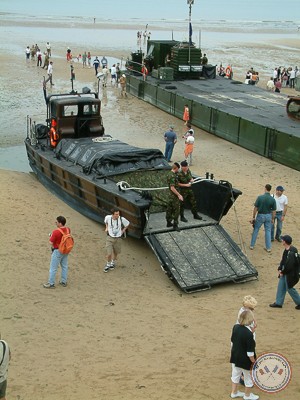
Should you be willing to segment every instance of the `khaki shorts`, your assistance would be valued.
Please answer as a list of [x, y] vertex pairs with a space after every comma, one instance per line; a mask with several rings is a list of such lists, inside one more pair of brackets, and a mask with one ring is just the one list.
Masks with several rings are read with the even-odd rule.
[[121, 238], [116, 238], [109, 236], [107, 236], [106, 243], [106, 252], [107, 256], [110, 256], [114, 254], [115, 256], [119, 254], [121, 251]]

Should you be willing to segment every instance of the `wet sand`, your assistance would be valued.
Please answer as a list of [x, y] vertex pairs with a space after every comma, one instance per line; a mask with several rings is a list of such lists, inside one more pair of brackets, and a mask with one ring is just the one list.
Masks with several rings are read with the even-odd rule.
[[[258, 321], [257, 338], [257, 353], [278, 352], [287, 357], [293, 368], [293, 378], [288, 388], [272, 397], [277, 400], [296, 399], [300, 391], [300, 355], [293, 343], [298, 343], [299, 313], [288, 295], [283, 310], [271, 309], [267, 305], [275, 300], [277, 280], [277, 268], [283, 248], [281, 244], [274, 242], [271, 254], [265, 253], [262, 228], [254, 251], [248, 250], [252, 227], [249, 222], [256, 196], [262, 193], [265, 183], [284, 186], [290, 202], [283, 232], [295, 237], [295, 245], [299, 247], [299, 207], [300, 173], [259, 156], [195, 128], [194, 172], [201, 175], [208, 171], [214, 174], [216, 179], [228, 180], [244, 193], [221, 223], [235, 241], [245, 248], [250, 260], [259, 272], [259, 280], [245, 284], [216, 286], [212, 290], [186, 295], [179, 291], [163, 272], [156, 258], [144, 241], [127, 238], [123, 243], [123, 250], [119, 266], [108, 274], [103, 273], [105, 258], [103, 227], [84, 217], [51, 194], [37, 181], [34, 175], [0, 170], [1, 232], [1, 295], [0, 332], [12, 347], [12, 359], [9, 371], [7, 398], [26, 399], [117, 399], [131, 400], [228, 399], [230, 391], [230, 366], [229, 362], [231, 329], [245, 294], [252, 294], [258, 301], [256, 316]], [[169, 123], [175, 124], [175, 130], [180, 134], [183, 128], [182, 121], [134, 98], [120, 99], [118, 89], [109, 86], [103, 96], [103, 116], [106, 132], [133, 145], [164, 148], [162, 135]], [[13, 136], [8, 132], [1, 133], [0, 144], [19, 144], [25, 137], [26, 111], [45, 112], [40, 83], [44, 72], [31, 63], [25, 64], [25, 57], [16, 57], [17, 66], [23, 77], [20, 83], [15, 80], [15, 74], [2, 51], [0, 60], [4, 72], [10, 79], [10, 90], [16, 90], [17, 101], [24, 105], [15, 123], [23, 128]], [[65, 215], [75, 237], [76, 245], [69, 259], [69, 284], [67, 288], [58, 287], [54, 290], [43, 289], [42, 284], [47, 281], [50, 255], [47, 234], [54, 229], [55, 216]], [[61, 46], [54, 55], [54, 91], [70, 89], [69, 66], [62, 56], [65, 50]], [[86, 85], [96, 88], [97, 84], [93, 70], [75, 66], [77, 90]], [[180, 139], [175, 148], [173, 159], [182, 160], [184, 144]], [[254, 389], [264, 400], [270, 396]], [[118, 53], [111, 51], [107, 56], [120, 57]]]

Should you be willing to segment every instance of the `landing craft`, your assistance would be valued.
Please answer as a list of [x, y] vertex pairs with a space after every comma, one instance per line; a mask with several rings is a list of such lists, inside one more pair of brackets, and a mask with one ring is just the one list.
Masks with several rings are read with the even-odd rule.
[[86, 88], [80, 93], [73, 91], [69, 94], [56, 94], [48, 96], [44, 86], [44, 95], [46, 102], [46, 124], [37, 123], [28, 115], [27, 134], [25, 142], [29, 163], [32, 169], [43, 184], [68, 204], [84, 215], [103, 224], [105, 216], [111, 213], [113, 207], [120, 209], [121, 215], [130, 220], [129, 235], [136, 238], [144, 238], [153, 250], [167, 275], [186, 293], [210, 288], [213, 285], [226, 282], [243, 282], [257, 278], [257, 272], [237, 245], [220, 225], [221, 218], [226, 215], [236, 200], [242, 193], [227, 181], [215, 179], [212, 174], [207, 173], [205, 177], [196, 177], [192, 188], [202, 220], [195, 220], [187, 205], [186, 216], [189, 222], [182, 224], [180, 232], [166, 226], [165, 213], [169, 192], [167, 181], [167, 176], [171, 169], [161, 150], [138, 148], [122, 142], [109, 135], [105, 135], [101, 114], [101, 102], [96, 93], [92, 93]]

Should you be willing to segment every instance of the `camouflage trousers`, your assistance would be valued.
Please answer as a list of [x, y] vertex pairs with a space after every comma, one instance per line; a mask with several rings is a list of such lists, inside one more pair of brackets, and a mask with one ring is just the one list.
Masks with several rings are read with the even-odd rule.
[[197, 209], [197, 205], [195, 197], [193, 192], [191, 188], [187, 188], [185, 189], [181, 188], [180, 191], [180, 193], [183, 197], [184, 201], [182, 202], [180, 202], [180, 215], [183, 216], [184, 214], [184, 203], [189, 203], [191, 207], [191, 210], [193, 215], [197, 214], [198, 210]]
[[181, 201], [179, 200], [177, 196], [172, 193], [169, 196], [166, 213], [166, 219], [168, 222], [172, 222], [174, 219], [174, 224], [177, 225], [178, 225], [178, 221], [180, 213], [180, 205]]

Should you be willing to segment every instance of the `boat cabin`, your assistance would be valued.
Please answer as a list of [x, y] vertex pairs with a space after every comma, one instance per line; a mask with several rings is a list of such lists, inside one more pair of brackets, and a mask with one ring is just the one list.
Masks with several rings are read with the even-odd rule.
[[58, 95], [59, 96], [49, 96], [47, 104], [47, 121], [50, 131], [50, 141], [51, 147], [55, 147], [60, 140], [64, 138], [78, 138], [103, 136], [104, 130], [101, 114], [101, 101], [96, 97], [88, 96], [66, 96], [66, 97]]

